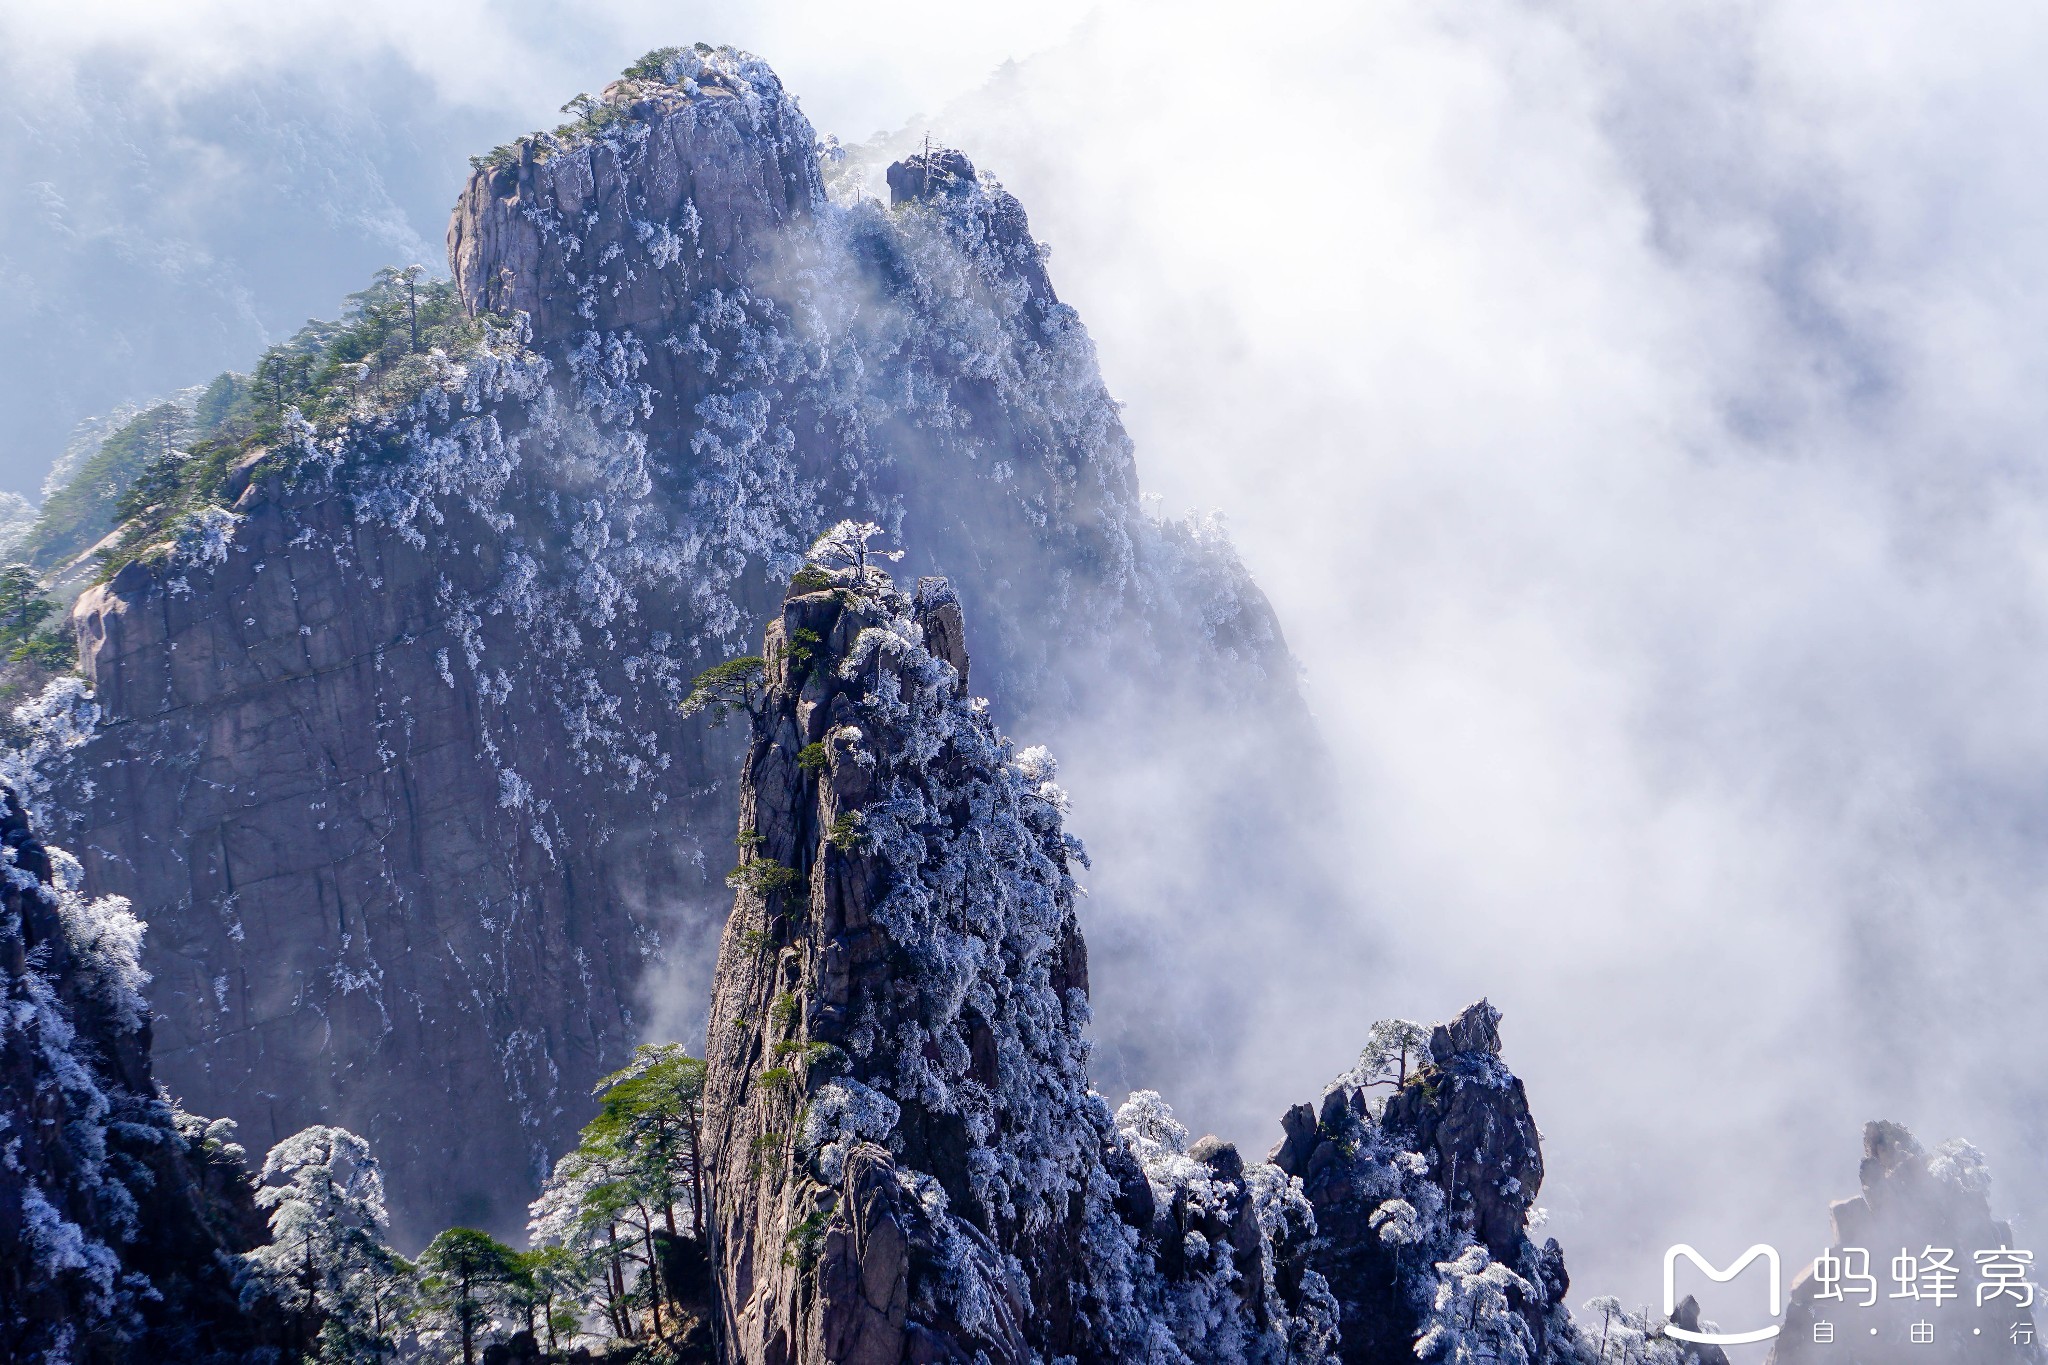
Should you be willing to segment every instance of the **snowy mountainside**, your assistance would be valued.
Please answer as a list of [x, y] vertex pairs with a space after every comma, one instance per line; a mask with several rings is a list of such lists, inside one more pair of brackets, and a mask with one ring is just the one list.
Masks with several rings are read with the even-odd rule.
[[1078, 318], [1056, 298], [1020, 205], [955, 152], [908, 164], [897, 203], [829, 199], [812, 130], [765, 64], [727, 49], [653, 53], [564, 126], [480, 157], [449, 231], [463, 320], [406, 349], [402, 323], [362, 360], [323, 341], [243, 394], [250, 433], [140, 515], [73, 616], [101, 724], [82, 746], [52, 742], [44, 815], [63, 824], [95, 881], [130, 897], [153, 927], [147, 950], [162, 1014], [158, 1065], [175, 1090], [269, 1143], [317, 1121], [362, 1131], [381, 1153], [406, 1237], [454, 1221], [507, 1228], [573, 1128], [573, 1100], [651, 1030], [679, 1033], [702, 1007], [730, 852], [732, 736], [682, 724], [675, 710], [695, 672], [737, 650], [820, 528], [850, 513], [886, 525], [993, 630], [974, 676], [1027, 733], [1076, 749], [1077, 797], [1133, 851], [1104, 858], [1093, 879], [1110, 958], [1147, 962], [1100, 1024], [1133, 1065], [1169, 1039], [1188, 1075], [1228, 1072], [1208, 1060], [1238, 1044], [1236, 1004], [1197, 991], [1195, 964], [1247, 919], [1281, 945], [1310, 943], [1335, 895], [1306, 836], [1318, 750], [1274, 616], [1215, 526], [1155, 519], [1141, 507], [1133, 458]]
[[265, 1239], [231, 1123], [194, 1118], [159, 1095], [150, 1067], [150, 1009], [140, 992], [148, 979], [137, 957], [144, 929], [118, 896], [88, 897], [77, 859], [38, 840], [11, 791], [0, 787], [0, 847], [6, 880], [0, 888], [0, 1357], [18, 1361], [126, 1359], [253, 1360], [287, 1339], [282, 1311], [250, 1280], [238, 1256]]

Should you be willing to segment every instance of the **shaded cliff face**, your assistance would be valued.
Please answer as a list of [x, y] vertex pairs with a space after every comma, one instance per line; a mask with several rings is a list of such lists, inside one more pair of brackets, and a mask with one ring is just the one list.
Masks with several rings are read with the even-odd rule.
[[1088, 958], [1073, 908], [1081, 846], [1063, 831], [1064, 798], [1044, 749], [1016, 751], [965, 687], [969, 671], [962, 612], [949, 583], [928, 577], [906, 596], [872, 565], [800, 572], [766, 638], [764, 691], [747, 701], [752, 736], [741, 791], [739, 893], [721, 947], [707, 1046], [711, 1224], [727, 1351], [748, 1362], [1106, 1359], [1234, 1361], [1325, 1358], [1335, 1307], [1303, 1260], [1314, 1224], [1298, 1182], [1212, 1138], [1193, 1145], [1156, 1094], [1141, 1094], [1114, 1117], [1087, 1079]]
[[[153, 928], [147, 952], [162, 1016], [157, 1065], [174, 1092], [235, 1119], [265, 1144], [318, 1121], [365, 1133], [385, 1161], [402, 1244], [453, 1221], [511, 1230], [551, 1157], [569, 1145], [581, 1096], [647, 1032], [650, 1000], [674, 1011], [651, 1026], [674, 1035], [695, 1021], [725, 898], [737, 739], [682, 723], [675, 709], [695, 672], [742, 647], [741, 623], [767, 614], [816, 531], [847, 513], [872, 517], [919, 547], [912, 569], [948, 571], [968, 609], [1000, 627], [975, 680], [1049, 738], [1087, 722], [1103, 764], [1150, 772], [1189, 816], [1156, 821], [1184, 843], [1163, 856], [1244, 907], [1327, 905], [1279, 876], [1232, 871], [1246, 846], [1286, 847], [1288, 816], [1314, 785], [1264, 775], [1277, 755], [1297, 768], [1314, 747], [1273, 617], [1213, 526], [1153, 521], [1138, 509], [1132, 457], [1078, 321], [1054, 296], [1019, 205], [953, 153], [912, 169], [897, 205], [827, 200], [811, 130], [766, 67], [741, 53], [675, 52], [608, 90], [573, 129], [529, 140], [475, 173], [449, 236], [459, 285], [479, 315], [504, 312], [472, 349], [409, 358], [417, 399], [320, 426], [287, 420], [285, 439], [235, 470], [222, 500], [80, 602], [74, 618], [103, 719], [93, 738], [54, 757], [47, 801], [99, 884], [132, 897]], [[1172, 740], [1191, 716], [1233, 738], [1199, 754]], [[1132, 1000], [1169, 1031], [1188, 996]], [[1171, 939], [1145, 945], [1156, 962], [1177, 960]]]
[[287, 1341], [284, 1318], [242, 1268], [237, 1256], [267, 1238], [230, 1125], [175, 1111], [158, 1093], [151, 1075], [149, 1009], [138, 992], [146, 979], [136, 958], [142, 929], [118, 898], [88, 899], [76, 859], [37, 840], [11, 790], [0, 788], [0, 843], [7, 866], [0, 890], [0, 1303], [0, 1358], [24, 1362], [148, 1360], [235, 1361]]

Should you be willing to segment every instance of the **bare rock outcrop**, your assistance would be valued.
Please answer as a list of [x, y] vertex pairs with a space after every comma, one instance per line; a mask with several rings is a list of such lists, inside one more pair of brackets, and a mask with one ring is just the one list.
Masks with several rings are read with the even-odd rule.
[[[538, 337], [569, 346], [583, 334], [615, 335], [624, 329], [651, 344], [697, 313], [706, 288], [746, 291], [778, 248], [782, 227], [821, 208], [825, 198], [812, 129], [763, 62], [707, 48], [672, 53], [667, 68], [623, 78], [585, 108], [585, 128], [565, 139], [528, 138], [473, 173], [458, 202], [448, 229], [449, 264], [472, 313], [527, 314]], [[650, 351], [643, 378], [670, 402], [702, 383], [685, 377], [702, 359], [672, 348]]]
[[1990, 1210], [1991, 1175], [1982, 1153], [1965, 1140], [1951, 1140], [1930, 1151], [1904, 1125], [1875, 1120], [1864, 1125], [1859, 1195], [1832, 1203], [1826, 1277], [1817, 1259], [1793, 1272], [1780, 1333], [1772, 1342], [1768, 1365], [1906, 1365], [2033, 1365], [2045, 1353], [2037, 1332], [2036, 1253]]

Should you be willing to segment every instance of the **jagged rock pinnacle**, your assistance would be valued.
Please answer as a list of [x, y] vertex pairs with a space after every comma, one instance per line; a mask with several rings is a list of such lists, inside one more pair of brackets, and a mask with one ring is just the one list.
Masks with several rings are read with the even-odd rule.
[[728, 1349], [745, 1362], [1109, 1359], [1228, 1359], [1296, 1349], [1319, 1360], [1330, 1317], [1319, 1279], [1299, 1265], [1311, 1221], [1297, 1184], [1212, 1137], [1192, 1145], [1155, 1094], [1138, 1095], [1115, 1120], [1087, 1084], [1087, 956], [1073, 906], [1081, 846], [1063, 830], [1064, 801], [1045, 750], [1015, 750], [994, 726], [986, 703], [966, 696], [963, 618], [948, 583], [927, 576], [909, 596], [842, 539], [826, 565], [802, 569], [764, 639], [762, 696], [749, 702], [752, 740], [743, 778], [735, 907], [723, 938], [706, 1049], [714, 1174], [710, 1199]]

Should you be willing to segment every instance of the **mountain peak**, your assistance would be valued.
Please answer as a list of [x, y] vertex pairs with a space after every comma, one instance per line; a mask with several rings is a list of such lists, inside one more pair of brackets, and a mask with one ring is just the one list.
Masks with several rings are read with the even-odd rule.
[[552, 132], [532, 134], [478, 159], [452, 216], [448, 239], [451, 269], [471, 313], [528, 313], [544, 346], [584, 331], [661, 326], [683, 310], [707, 280], [731, 286], [745, 279], [771, 231], [825, 200], [812, 128], [766, 63], [734, 48], [701, 46], [651, 52], [597, 97], [579, 96], [564, 108], [576, 117]]

